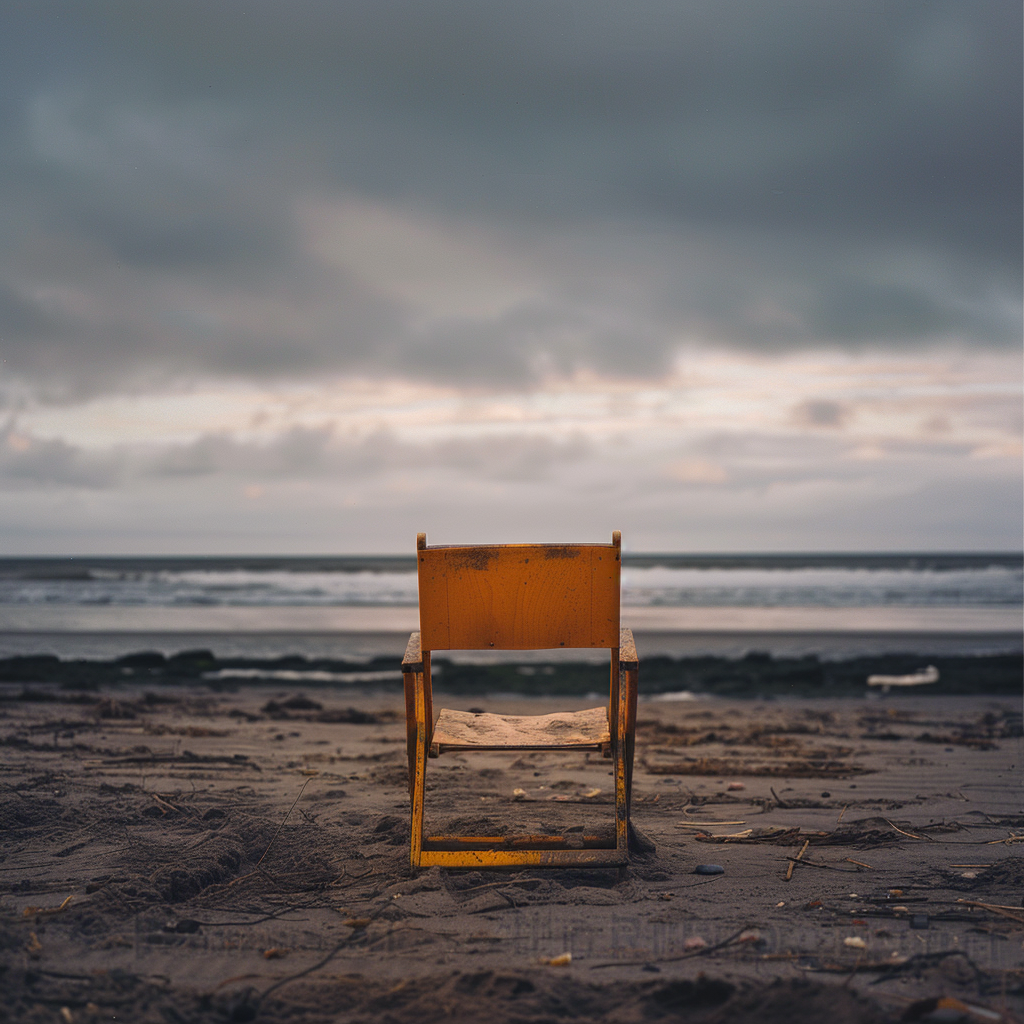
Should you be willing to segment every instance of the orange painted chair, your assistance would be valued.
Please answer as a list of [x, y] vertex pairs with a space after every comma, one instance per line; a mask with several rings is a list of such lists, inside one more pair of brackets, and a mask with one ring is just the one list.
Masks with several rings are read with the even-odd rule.
[[[420, 630], [412, 634], [403, 660], [412, 818], [410, 859], [413, 868], [437, 865], [451, 867], [601, 866], [625, 864], [628, 858], [630, 800], [639, 666], [631, 630], [620, 628], [621, 538], [616, 530], [610, 544], [455, 546], [428, 546], [423, 532], [417, 538]], [[574, 842], [559, 836], [500, 837], [486, 836], [424, 835], [424, 797], [428, 759], [449, 751], [497, 750], [598, 750], [613, 759], [616, 797], [614, 840], [590, 835]], [[610, 693], [607, 707], [537, 716], [508, 716], [441, 710], [434, 719], [430, 668], [432, 652], [450, 650], [530, 650], [604, 647], [610, 654]]]

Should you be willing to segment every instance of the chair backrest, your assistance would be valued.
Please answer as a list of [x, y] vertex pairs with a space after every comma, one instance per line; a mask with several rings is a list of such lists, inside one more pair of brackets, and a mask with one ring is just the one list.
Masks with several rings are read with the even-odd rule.
[[425, 534], [418, 534], [418, 571], [421, 644], [422, 650], [511, 650], [561, 648], [619, 648], [621, 541], [617, 530], [611, 544], [447, 546], [427, 547]]

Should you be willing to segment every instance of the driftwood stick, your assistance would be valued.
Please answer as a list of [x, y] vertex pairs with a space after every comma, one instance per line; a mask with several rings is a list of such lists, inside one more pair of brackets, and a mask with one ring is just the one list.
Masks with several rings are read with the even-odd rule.
[[[817, 862], [804, 859], [800, 859], [799, 864], [814, 867], [822, 869], [833, 870], [845, 873], [855, 873], [834, 865]], [[792, 857], [786, 858], [792, 863], [796, 862], [798, 858]]]
[[795, 858], [791, 859], [788, 865], [786, 874], [785, 881], [789, 882], [792, 878], [796, 863], [801, 860], [809, 846], [809, 839], [804, 842], [803, 846]]
[[908, 837], [920, 840], [927, 839], [931, 841], [930, 837], [923, 836], [910, 833], [903, 830], [894, 825], [889, 819], [883, 819], [896, 831], [901, 834]]
[[969, 906], [987, 910], [1000, 916], [1006, 917], [1017, 922], [1024, 923], [1024, 911], [1019, 908], [968, 900], [960, 898], [956, 902]]
[[745, 824], [745, 821], [715, 821], [693, 822], [677, 822], [674, 827], [681, 828], [701, 828], [711, 826], [728, 826]]

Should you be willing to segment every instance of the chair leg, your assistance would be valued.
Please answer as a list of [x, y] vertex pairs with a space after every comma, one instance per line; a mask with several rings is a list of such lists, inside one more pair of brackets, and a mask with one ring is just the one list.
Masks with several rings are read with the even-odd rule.
[[410, 863], [413, 872], [420, 867], [423, 836], [423, 828], [425, 793], [425, 776], [427, 760], [427, 720], [424, 688], [421, 683], [415, 687], [415, 722], [416, 726], [415, 749], [412, 767]]
[[408, 776], [408, 785], [411, 800], [414, 792], [416, 755], [416, 673], [410, 672], [403, 672], [403, 677], [406, 717]]
[[634, 668], [623, 672], [625, 687], [623, 703], [625, 707], [626, 722], [624, 736], [624, 752], [626, 764], [626, 787], [627, 815], [631, 806], [631, 797], [635, 742], [636, 717], [638, 693], [638, 670]]
[[618, 740], [614, 746], [614, 754], [616, 793], [616, 849], [625, 854], [628, 850], [629, 804], [629, 778], [627, 766], [626, 747], [627, 707], [626, 701], [622, 699], [624, 695], [620, 693], [620, 697], [617, 707]]

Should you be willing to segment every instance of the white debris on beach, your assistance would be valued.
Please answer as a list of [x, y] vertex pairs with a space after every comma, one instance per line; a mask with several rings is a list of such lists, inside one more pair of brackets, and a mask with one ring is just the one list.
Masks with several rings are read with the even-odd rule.
[[915, 686], [934, 683], [939, 680], [939, 672], [935, 666], [931, 665], [919, 670], [915, 673], [904, 675], [872, 675], [867, 678], [867, 686], [883, 686], [883, 693], [893, 686], [900, 687]]

